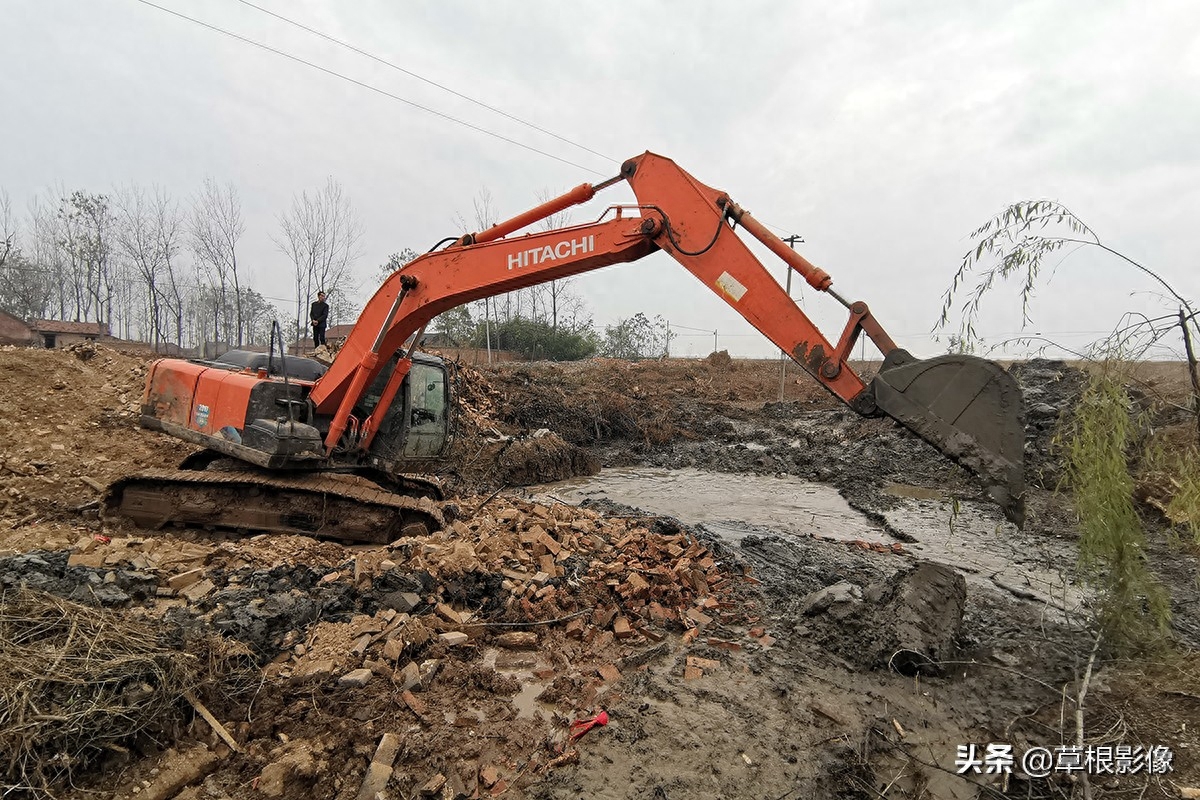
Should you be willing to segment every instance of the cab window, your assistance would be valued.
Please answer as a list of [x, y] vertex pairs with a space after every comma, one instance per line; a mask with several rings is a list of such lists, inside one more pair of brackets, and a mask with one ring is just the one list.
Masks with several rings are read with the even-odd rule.
[[409, 374], [411, 401], [411, 415], [410, 422], [412, 430], [419, 431], [423, 429], [440, 428], [444, 426], [446, 414], [446, 402], [444, 373], [440, 368], [419, 364], [413, 364]]

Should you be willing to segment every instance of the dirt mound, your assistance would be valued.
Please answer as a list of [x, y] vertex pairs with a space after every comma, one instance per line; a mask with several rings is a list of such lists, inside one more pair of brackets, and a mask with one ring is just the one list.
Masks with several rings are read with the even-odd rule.
[[593, 474], [599, 469], [599, 462], [576, 444], [564, 440], [557, 431], [546, 426], [531, 428], [504, 417], [501, 411], [505, 397], [482, 372], [461, 364], [451, 364], [455, 390], [455, 436], [450, 455], [438, 471], [447, 481], [451, 491], [457, 493], [484, 492]]
[[[95, 501], [106, 484], [135, 468], [173, 466], [193, 447], [136, 427], [146, 370], [146, 358], [87, 343], [69, 351], [0, 347], [0, 457], [0, 528], [19, 528], [40, 521], [78, 520], [81, 508]], [[19, 535], [7, 534], [0, 538], [0, 546], [19, 542]]]
[[727, 350], [721, 350], [709, 354], [704, 360], [707, 365], [724, 370], [732, 369], [733, 361]]
[[[471, 791], [521, 779], [526, 785], [554, 769], [567, 719], [618, 699], [623, 675], [663, 655], [666, 637], [725, 642], [720, 633], [747, 613], [741, 570], [732, 556], [672, 523], [639, 516], [607, 517], [591, 510], [493, 496], [460, 498], [458, 520], [437, 535], [395, 541], [388, 547], [351, 547], [294, 536], [235, 537], [164, 532], [152, 537], [84, 535], [71, 551], [31, 553], [0, 559], [2, 588], [32, 586], [91, 605], [120, 608], [121, 619], [144, 619], [182, 655], [207, 659], [190, 644], [216, 636], [254, 653], [261, 670], [252, 700], [229, 693], [206, 701], [241, 751], [230, 754], [205, 720], [158, 734], [161, 740], [211, 740], [200, 761], [211, 785], [229, 791], [256, 778], [263, 793], [335, 795], [362, 779], [361, 755], [374, 751], [382, 734], [405, 732], [405, 746], [392, 782], [407, 797], [438, 775]], [[73, 778], [77, 786], [113, 789], [111, 752]], [[147, 776], [153, 757], [134, 766], [135, 782]], [[136, 757], [153, 751], [140, 741], [128, 746]], [[169, 772], [178, 757], [168, 755], [160, 770]]]

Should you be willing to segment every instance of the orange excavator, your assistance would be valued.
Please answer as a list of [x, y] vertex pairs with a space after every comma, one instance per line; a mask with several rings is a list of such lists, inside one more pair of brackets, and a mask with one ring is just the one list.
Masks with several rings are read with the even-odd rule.
[[[147, 527], [181, 524], [383, 541], [437, 529], [444, 523], [434, 501], [441, 497], [440, 484], [422, 473], [445, 454], [449, 438], [450, 384], [444, 362], [414, 349], [426, 325], [441, 312], [479, 299], [666, 252], [792, 358], [815, 380], [862, 416], [888, 416], [976, 474], [991, 497], [1018, 526], [1023, 522], [1023, 455], [1022, 396], [1014, 379], [996, 364], [976, 357], [950, 354], [922, 361], [897, 346], [862, 301], [850, 301], [833, 290], [831, 277], [790, 248], [724, 192], [705, 185], [665, 157], [648, 152], [624, 162], [619, 175], [596, 185], [586, 184], [486, 230], [444, 241], [389, 276], [370, 300], [330, 366], [295, 357], [236, 354], [220, 363], [165, 359], [152, 364], [144, 390], [141, 424], [204, 447], [177, 470], [133, 474], [108, 487], [104, 514], [127, 517]], [[758, 240], [813, 287], [845, 306], [849, 316], [836, 342], [822, 334], [738, 236], [737, 227]], [[629, 183], [639, 203], [609, 208], [597, 222], [513, 236], [537, 221], [581, 203], [622, 180]], [[885, 357], [869, 384], [847, 362], [860, 335], [865, 333]]]

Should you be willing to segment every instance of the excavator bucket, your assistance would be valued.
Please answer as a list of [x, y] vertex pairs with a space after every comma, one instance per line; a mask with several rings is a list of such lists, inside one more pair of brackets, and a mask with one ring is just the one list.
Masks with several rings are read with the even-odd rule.
[[869, 388], [879, 409], [980, 477], [989, 495], [1003, 510], [1007, 518], [1021, 528], [1024, 521], [1024, 433], [1022, 395], [1015, 379], [994, 362], [968, 355], [946, 355], [925, 360], [917, 359], [904, 350], [896, 349], [889, 354]]

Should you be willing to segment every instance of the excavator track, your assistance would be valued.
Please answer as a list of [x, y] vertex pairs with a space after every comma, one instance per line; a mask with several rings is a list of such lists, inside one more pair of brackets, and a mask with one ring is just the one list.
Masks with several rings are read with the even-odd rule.
[[253, 533], [282, 533], [374, 543], [387, 543], [403, 536], [421, 536], [440, 529], [446, 524], [440, 511], [428, 497], [409, 497], [389, 492], [362, 478], [348, 475], [324, 474], [267, 475], [252, 471], [200, 471], [184, 469], [147, 471], [120, 479], [108, 486], [101, 509], [105, 519], [125, 518], [144, 528], [157, 529], [173, 525], [188, 525]]

